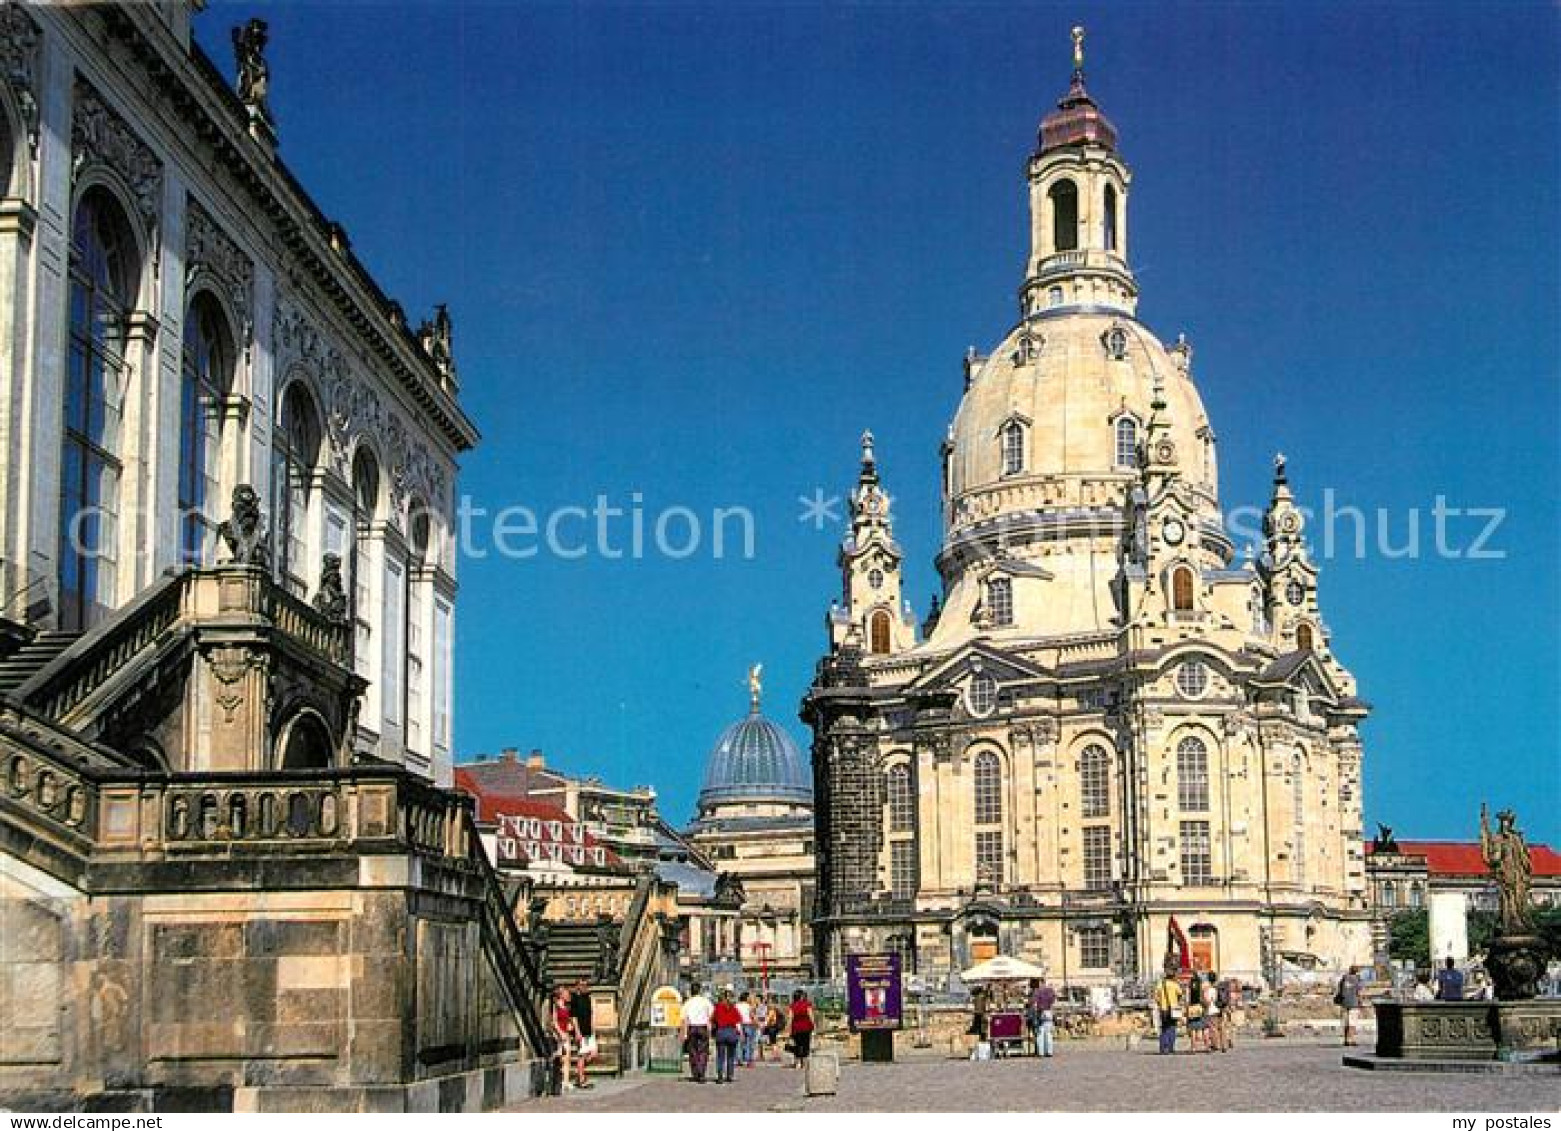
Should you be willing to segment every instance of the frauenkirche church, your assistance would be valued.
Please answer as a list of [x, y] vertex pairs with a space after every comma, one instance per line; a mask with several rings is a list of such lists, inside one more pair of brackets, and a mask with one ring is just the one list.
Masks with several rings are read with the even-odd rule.
[[1276, 956], [1316, 956], [1330, 965], [1370, 958], [1363, 863], [1360, 723], [1368, 711], [1320, 616], [1318, 578], [1280, 457], [1257, 560], [1241, 561], [1220, 512], [1215, 437], [1183, 339], [1167, 347], [1135, 315], [1139, 290], [1129, 263], [1130, 178], [1113, 126], [1085, 89], [1079, 32], [1072, 81], [1028, 162], [1031, 248], [1019, 294], [1019, 320], [990, 355], [966, 357], [965, 390], [942, 450], [943, 543], [936, 560], [944, 592], [918, 630], [902, 599], [902, 559], [871, 437], [866, 436], [840, 563], [844, 592], [828, 614], [829, 648], [802, 708], [813, 731], [819, 885], [813, 934], [822, 973], [838, 973], [845, 953], [898, 949], [913, 969], [940, 973], [1001, 953], [1030, 958], [1074, 985], [1154, 976], [1174, 917], [1199, 967], [1255, 974]]

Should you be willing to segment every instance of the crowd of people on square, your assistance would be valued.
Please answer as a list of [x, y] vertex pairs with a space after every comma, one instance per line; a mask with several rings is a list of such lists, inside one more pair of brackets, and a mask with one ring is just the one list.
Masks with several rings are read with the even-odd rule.
[[795, 989], [788, 1000], [771, 993], [738, 992], [729, 986], [711, 996], [696, 982], [682, 1005], [680, 1036], [692, 1083], [707, 1083], [712, 1046], [715, 1054], [715, 1083], [733, 1084], [739, 1070], [789, 1055], [792, 1068], [804, 1068], [810, 1055], [816, 1020], [814, 1006], [804, 989]]
[[1185, 982], [1174, 972], [1167, 972], [1156, 986], [1153, 999], [1157, 1020], [1158, 1052], [1163, 1055], [1175, 1054], [1180, 1032], [1185, 1028], [1191, 1053], [1231, 1052], [1234, 1047], [1235, 1026], [1233, 1012], [1241, 997], [1241, 987], [1232, 979], [1222, 979], [1213, 971], [1187, 973]]

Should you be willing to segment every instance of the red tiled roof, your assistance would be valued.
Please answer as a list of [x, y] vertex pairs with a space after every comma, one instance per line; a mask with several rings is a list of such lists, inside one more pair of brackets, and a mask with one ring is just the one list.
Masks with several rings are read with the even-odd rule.
[[466, 767], [457, 767], [454, 781], [458, 788], [473, 795], [477, 802], [477, 818], [480, 824], [494, 827], [497, 837], [498, 858], [501, 864], [556, 863], [570, 866], [620, 868], [623, 862], [613, 849], [603, 845], [562, 807], [551, 802], [531, 798], [522, 793], [511, 793], [484, 786], [465, 773]]
[[[1419, 841], [1400, 840], [1397, 845], [1399, 855], [1425, 857], [1428, 872], [1434, 875], [1483, 876], [1489, 871], [1483, 860], [1479, 842]], [[1534, 876], [1561, 876], [1561, 855], [1543, 843], [1529, 846]], [[1369, 855], [1374, 849], [1369, 841], [1365, 849]]]
[[454, 777], [457, 787], [479, 797], [487, 793], [504, 794], [519, 797], [524, 797], [540, 789], [551, 790], [562, 787], [563, 778], [554, 771], [541, 767], [531, 766], [519, 759], [501, 758], [496, 760], [461, 764], [454, 768]]

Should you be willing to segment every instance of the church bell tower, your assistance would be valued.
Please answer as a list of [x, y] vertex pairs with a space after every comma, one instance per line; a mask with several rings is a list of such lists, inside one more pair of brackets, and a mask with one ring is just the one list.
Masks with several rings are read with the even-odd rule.
[[1021, 317], [1064, 306], [1101, 306], [1134, 313], [1138, 289], [1128, 264], [1127, 201], [1132, 175], [1117, 153], [1117, 131], [1084, 88], [1083, 28], [1074, 27], [1073, 71], [1069, 91], [1041, 124], [1038, 149], [1028, 163], [1031, 211], [1031, 250], [1021, 291]]

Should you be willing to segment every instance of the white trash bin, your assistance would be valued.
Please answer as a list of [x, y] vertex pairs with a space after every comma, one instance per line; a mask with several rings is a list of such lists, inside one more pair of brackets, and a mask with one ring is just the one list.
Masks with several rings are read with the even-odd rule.
[[834, 1095], [837, 1091], [840, 1069], [839, 1054], [832, 1052], [814, 1052], [809, 1057], [806, 1065], [804, 1087], [806, 1096]]

